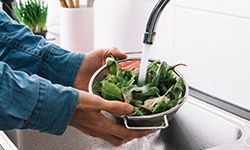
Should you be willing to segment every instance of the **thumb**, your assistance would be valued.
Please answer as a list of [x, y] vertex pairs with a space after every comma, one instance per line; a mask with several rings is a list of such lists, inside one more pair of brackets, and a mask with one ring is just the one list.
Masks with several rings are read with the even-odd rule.
[[114, 115], [118, 116], [122, 115], [131, 114], [133, 112], [134, 108], [133, 106], [127, 103], [122, 102], [118, 101], [111, 101], [103, 100], [102, 102], [102, 106], [101, 104], [102, 108], [101, 109], [106, 111]]
[[114, 47], [114, 48], [111, 49], [111, 53], [114, 57], [119, 59], [123, 59], [127, 58], [127, 55], [118, 49]]

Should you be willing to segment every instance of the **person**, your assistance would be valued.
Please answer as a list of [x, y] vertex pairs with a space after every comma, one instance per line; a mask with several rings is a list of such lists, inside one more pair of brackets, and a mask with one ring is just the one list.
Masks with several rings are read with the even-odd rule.
[[5, 12], [0, 10], [0, 130], [21, 129], [32, 129], [56, 135], [62, 135], [69, 124], [74, 127], [89, 135], [103, 139], [115, 145], [120, 145], [129, 141], [135, 138], [139, 138], [149, 134], [150, 132], [146, 130], [139, 131], [135, 130], [130, 130], [121, 125], [112, 122], [101, 114], [100, 111], [104, 110], [114, 115], [125, 115], [133, 112], [133, 106], [119, 101], [107, 101], [96, 95], [91, 94], [87, 92], [88, 81], [96, 70], [104, 64], [106, 58], [112, 55], [120, 59], [128, 57], [116, 48], [108, 49], [100, 49], [84, 54], [69, 52], [53, 44], [47, 42], [42, 37], [33, 35], [31, 31], [26, 27], [17, 23], [8, 16]]

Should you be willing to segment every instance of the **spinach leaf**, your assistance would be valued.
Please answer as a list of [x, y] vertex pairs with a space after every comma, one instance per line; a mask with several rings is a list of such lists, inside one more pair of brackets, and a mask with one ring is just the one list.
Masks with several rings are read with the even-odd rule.
[[178, 77], [177, 82], [171, 90], [170, 95], [170, 99], [176, 100], [179, 99], [179, 98], [184, 96], [185, 87], [184, 82], [185, 81], [181, 78], [179, 78]]
[[162, 95], [166, 93], [172, 86], [176, 84], [177, 80], [176, 82], [176, 78], [168, 78], [160, 82], [160, 85], [159, 83], [158, 87], [160, 91], [160, 93], [158, 94]]
[[157, 71], [159, 67], [160, 61], [155, 61], [150, 64], [149, 65], [147, 69], [146, 82], [147, 83], [151, 83], [156, 75]]
[[167, 68], [167, 64], [163, 61], [158, 68], [154, 78], [153, 79], [151, 85], [154, 86], [158, 87], [161, 81], [162, 80], [166, 78]]
[[133, 113], [130, 115], [135, 116], [143, 116], [144, 115], [143, 111], [142, 113], [138, 107], [134, 107]]
[[109, 74], [114, 75], [116, 75], [118, 70], [119, 70], [119, 68], [117, 62], [110, 58], [111, 59], [107, 60], [106, 64], [106, 68], [107, 68]]
[[123, 100], [122, 96], [121, 91], [116, 85], [105, 80], [101, 81], [102, 86], [102, 90], [101, 93], [103, 98], [110, 100]]
[[159, 92], [159, 89], [156, 87], [151, 87], [148, 85], [144, 85], [146, 86], [139, 87], [136, 85], [131, 88], [130, 89], [130, 90], [126, 92], [126, 96], [127, 95], [133, 99], [138, 99], [143, 101], [151, 97], [156, 97]]
[[93, 87], [93, 90], [99, 93], [101, 93], [102, 89], [102, 86], [101, 81], [100, 83], [99, 81], [95, 83]]
[[153, 108], [152, 111], [152, 113], [157, 113], [162, 112], [167, 110], [167, 106], [170, 101], [170, 99], [165, 95], [168, 93], [164, 94], [163, 96], [151, 99], [149, 99], [144, 102], [144, 106], [148, 108]]
[[143, 101], [139, 100], [134, 100], [136, 99], [130, 101], [131, 106], [132, 105], [135, 106], [139, 106], [143, 105]]

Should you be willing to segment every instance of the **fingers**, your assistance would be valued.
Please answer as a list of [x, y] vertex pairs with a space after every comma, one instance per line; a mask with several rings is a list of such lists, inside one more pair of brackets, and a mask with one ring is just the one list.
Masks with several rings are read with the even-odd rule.
[[91, 110], [99, 110], [97, 111], [101, 110], [103, 102], [102, 103], [103, 99], [102, 98], [96, 95], [88, 93], [88, 92], [83, 91], [79, 91], [79, 96], [77, 105], [77, 109], [82, 110], [88, 109]]
[[124, 59], [127, 58], [127, 55], [116, 48], [111, 48], [110, 51], [111, 55], [115, 57], [116, 58], [120, 59]]
[[131, 114], [133, 112], [134, 108], [133, 106], [127, 103], [118, 101], [108, 101], [103, 99], [101, 102], [101, 109], [106, 111], [112, 114], [117, 116]]
[[116, 137], [118, 137], [126, 141], [127, 139], [127, 141], [131, 140], [135, 138], [140, 138], [149, 134], [149, 131], [145, 130], [130, 130], [121, 125], [117, 124], [116, 124], [112, 122], [108, 119], [103, 116], [102, 115], [103, 119], [102, 118], [103, 122], [102, 126], [105, 130], [108, 133]]
[[[103, 116], [102, 114], [95, 112], [88, 115], [93, 119], [87, 118], [86, 118], [79, 122], [84, 123], [84, 122], [86, 123], [81, 125], [77, 124], [71, 124], [75, 127], [79, 129], [85, 133], [89, 135], [103, 139], [113, 144], [114, 145], [120, 145], [129, 141], [136, 138], [140, 138], [149, 134], [149, 132], [145, 130], [143, 131], [130, 130], [120, 125], [116, 124], [112, 122], [108, 119]], [[83, 114], [80, 116], [84, 116]]]
[[131, 105], [127, 103], [116, 101], [111, 101], [105, 100], [102, 98], [96, 95], [90, 94], [87, 92], [83, 91], [79, 91], [79, 98], [77, 106], [77, 109], [89, 109], [96, 110], [101, 111], [99, 110], [104, 110], [112, 114], [117, 116], [129, 114], [133, 112], [134, 107]]
[[105, 58], [112, 56], [119, 59], [123, 59], [127, 58], [127, 55], [116, 48], [109, 48], [111, 49], [106, 49], [104, 52], [103, 57], [105, 61], [107, 59]]
[[114, 145], [118, 145], [136, 138], [140, 138], [149, 134], [151, 133], [146, 130], [138, 131], [134, 130], [130, 130], [121, 125], [113, 123], [113, 122], [105, 117], [100, 111], [103, 110], [107, 111], [115, 115], [128, 114], [132, 112], [134, 107], [126, 103], [115, 101], [109, 101], [105, 100], [98, 96], [83, 91], [79, 91], [79, 97], [80, 97], [77, 105], [77, 109], [74, 114], [70, 122], [71, 125], [77, 128], [90, 135], [101, 138], [113, 144]]

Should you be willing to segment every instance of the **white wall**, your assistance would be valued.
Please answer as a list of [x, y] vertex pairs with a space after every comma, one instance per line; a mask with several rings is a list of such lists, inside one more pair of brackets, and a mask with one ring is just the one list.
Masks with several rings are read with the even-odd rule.
[[174, 42], [175, 62], [185, 61], [189, 65], [188, 69], [183, 70], [191, 85], [207, 93], [243, 107], [250, 110], [250, 98], [249, 94], [250, 89], [248, 85], [250, 82], [250, 70], [249, 66], [250, 62], [249, 55], [250, 57], [250, 9], [246, 9], [250, 5], [250, 1], [244, 0], [215, 0], [205, 0], [201, 1], [193, 0], [177, 0], [176, 3], [173, 23], [174, 25]]
[[[157, 0], [109, 0], [105, 1], [97, 1], [96, 6], [96, 47], [106, 47], [114, 45], [126, 51], [137, 51], [142, 49], [142, 43], [145, 26], [149, 14], [156, 1]], [[157, 37], [153, 46], [151, 56], [158, 58], [166, 59], [171, 63], [173, 56], [173, 50], [170, 43], [172, 43], [171, 39], [169, 38], [172, 33], [172, 24], [170, 23], [171, 9], [169, 9], [163, 12], [161, 17], [166, 19], [159, 20], [161, 21], [158, 24], [158, 30], [162, 32], [157, 32]]]
[[[250, 64], [250, 59], [247, 58], [250, 56], [250, 0], [173, 0], [171, 4], [163, 12], [158, 25], [156, 39], [151, 52], [152, 57], [166, 60], [170, 63], [186, 63], [189, 67], [181, 70], [187, 78], [191, 86], [193, 86], [207, 93], [248, 109], [250, 108], [250, 97], [248, 93], [250, 88], [247, 86], [250, 82], [250, 70], [248, 64]], [[96, 47], [105, 47], [116, 46], [126, 51], [131, 50], [141, 50], [142, 44], [142, 37], [148, 15], [156, 0], [96, 0], [95, 6], [96, 12]]]

